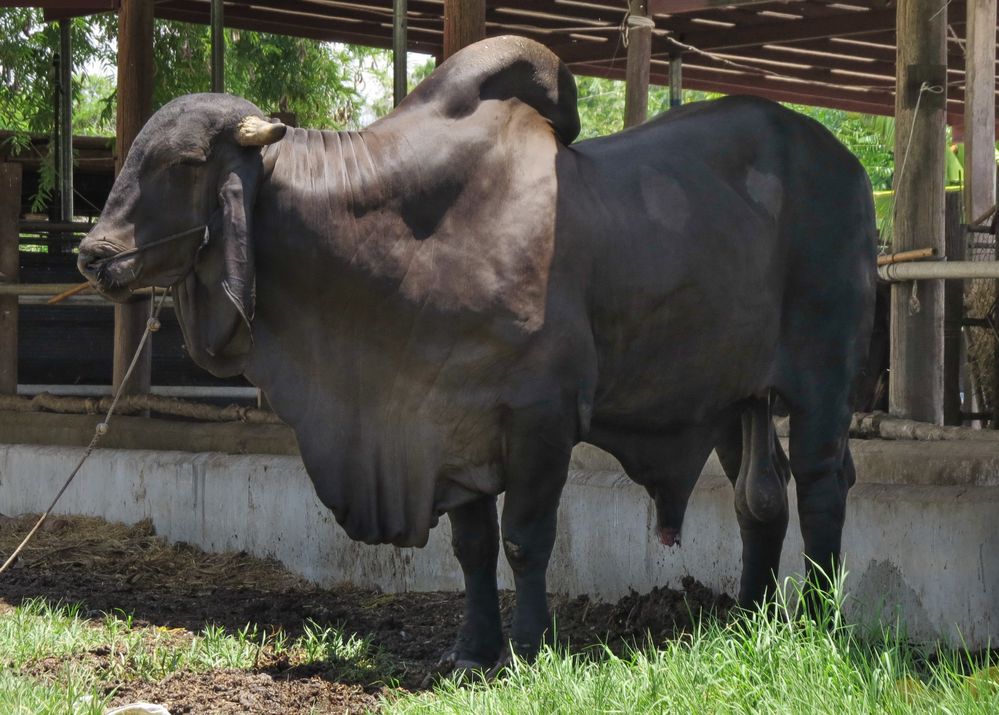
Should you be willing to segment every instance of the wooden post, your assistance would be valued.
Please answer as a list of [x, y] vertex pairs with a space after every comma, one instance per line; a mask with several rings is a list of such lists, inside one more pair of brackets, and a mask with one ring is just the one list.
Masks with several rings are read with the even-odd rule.
[[[970, 222], [988, 211], [996, 202], [996, 167], [994, 151], [996, 115], [995, 90], [996, 24], [997, 0], [967, 0], [965, 85], [964, 128], [965, 153], [964, 196], [965, 215]], [[994, 398], [992, 428], [999, 428], [999, 400]], [[994, 380], [996, 388], [995, 395], [999, 395], [999, 354], [997, 354]], [[999, 281], [995, 288], [999, 296]]]
[[393, 106], [397, 106], [407, 94], [408, 88], [407, 49], [407, 0], [393, 0]]
[[58, 80], [59, 92], [59, 139], [58, 154], [59, 176], [59, 189], [61, 205], [61, 220], [69, 222], [74, 219], [73, 172], [72, 78], [71, 19], [63, 19], [59, 21], [60, 33], [59, 74]]
[[651, 49], [651, 27], [644, 23], [649, 20], [647, 12], [647, 0], [629, 0], [629, 16], [624, 30], [627, 34], [626, 86], [624, 127], [628, 128], [643, 123], [647, 118]]
[[224, 55], [225, 51], [224, 28], [224, 10], [222, 0], [211, 0], [210, 15], [211, 61], [211, 91], [215, 93], [225, 93], [224, 72]]
[[[961, 370], [963, 362], [962, 335], [962, 323], [964, 315], [964, 280], [947, 280], [944, 286], [944, 390], [943, 419], [945, 425], [960, 425], [962, 408], [961, 397]], [[955, 191], [945, 193], [945, 230], [946, 258], [950, 261], [965, 261], [965, 249], [966, 243], [963, 223], [961, 194]]]
[[[116, 174], [120, 171], [129, 147], [151, 113], [153, 80], [153, 0], [122, 0], [119, 13], [116, 150]], [[115, 389], [120, 385], [144, 331], [150, 308], [150, 298], [140, 298], [126, 304], [115, 304], [113, 383]], [[151, 381], [151, 340], [146, 345], [124, 394], [139, 394], [148, 392]]]
[[[18, 221], [20, 216], [22, 166], [18, 163], [0, 163], [0, 283], [17, 283], [19, 275]], [[0, 296], [0, 394], [16, 394], [17, 381], [18, 325], [18, 296]]]
[[[945, 252], [944, 224], [945, 140], [947, 9], [937, 0], [899, 0], [897, 7], [897, 67], [895, 149], [896, 164], [894, 184], [895, 206], [893, 252], [929, 247]], [[893, 284], [891, 304], [891, 340], [889, 408], [893, 415], [939, 424], [943, 422], [943, 287], [940, 279]]]
[[485, 0], [444, 0], [444, 21], [443, 56], [445, 60], [459, 50], [468, 45], [485, 38]]
[[996, 202], [996, 165], [994, 149], [996, 138], [995, 65], [997, 0], [968, 0], [967, 6], [965, 83], [966, 87], [964, 115], [965, 164], [964, 183], [965, 215], [969, 221], [987, 212]]
[[683, 104], [682, 76], [682, 55], [670, 56], [669, 65], [669, 104], [670, 108], [678, 107]]

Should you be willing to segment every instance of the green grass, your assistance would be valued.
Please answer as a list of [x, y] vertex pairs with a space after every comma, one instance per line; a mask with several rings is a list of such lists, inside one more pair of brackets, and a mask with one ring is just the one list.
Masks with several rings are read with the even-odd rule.
[[[801, 591], [789, 581], [776, 606], [722, 623], [705, 616], [692, 632], [670, 642], [617, 654], [604, 647], [570, 655], [547, 648], [533, 665], [518, 661], [498, 680], [444, 681], [428, 692], [389, 691], [383, 702], [384, 711], [395, 714], [444, 713], [651, 713], [674, 712], [721, 713], [999, 713], [999, 672], [987, 656], [977, 659], [958, 650], [914, 648], [900, 630], [843, 623], [837, 589], [820, 601], [820, 614], [812, 619], [801, 617], [793, 605]], [[101, 713], [112, 699], [115, 687], [134, 680], [155, 682], [173, 673], [225, 669], [292, 668], [320, 663], [325, 676], [349, 682], [380, 682], [392, 666], [370, 643], [327, 625], [308, 620], [295, 636], [250, 625], [235, 631], [208, 625], [200, 633], [135, 624], [130, 615], [119, 612], [94, 619], [83, 618], [79, 607], [34, 600], [0, 613], [0, 713]]]
[[342, 680], [372, 682], [390, 670], [382, 655], [365, 640], [345, 634], [339, 629], [306, 620], [301, 635], [292, 638], [283, 630], [267, 631], [251, 624], [231, 632], [220, 626], [210, 624], [197, 634], [183, 630], [136, 625], [129, 613], [106, 614], [103, 619], [84, 619], [77, 605], [51, 604], [39, 598], [0, 614], [0, 713], [101, 713], [109, 705], [115, 687], [130, 680], [158, 681], [174, 673], [226, 669], [251, 670], [279, 664], [285, 668], [321, 663]]
[[824, 602], [825, 612], [817, 621], [797, 617], [785, 598], [777, 608], [735, 619], [727, 625], [705, 620], [691, 634], [655, 649], [634, 650], [620, 658], [605, 648], [598, 653], [568, 655], [547, 649], [532, 666], [516, 661], [507, 676], [494, 682], [442, 683], [429, 693], [390, 696], [385, 712], [410, 715], [425, 713], [529, 714], [622, 713], [878, 713], [999, 713], [999, 688], [994, 679], [996, 671], [980, 671], [974, 678], [963, 675], [969, 658], [957, 652], [937, 653], [938, 659], [907, 644], [896, 631], [867, 631], [841, 623], [839, 605], [831, 597]]

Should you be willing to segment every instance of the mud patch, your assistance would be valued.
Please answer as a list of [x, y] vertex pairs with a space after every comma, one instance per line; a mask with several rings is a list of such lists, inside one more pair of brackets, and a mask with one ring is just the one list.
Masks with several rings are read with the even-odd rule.
[[[362, 711], [375, 707], [378, 695], [388, 684], [416, 690], [455, 637], [463, 608], [463, 594], [446, 592], [395, 594], [349, 588], [321, 589], [286, 571], [277, 562], [253, 558], [244, 553], [210, 554], [185, 544], [170, 545], [155, 536], [149, 523], [127, 526], [84, 517], [59, 517], [38, 534], [15, 567], [0, 579], [0, 611], [32, 598], [81, 604], [83, 617], [100, 618], [106, 613], [132, 613], [135, 627], [155, 626], [198, 633], [211, 623], [233, 632], [251, 623], [268, 632], [283, 630], [291, 639], [301, 635], [308, 620], [333, 625], [368, 640], [380, 650], [377, 668], [354, 672], [337, 668], [335, 664], [296, 665], [266, 660], [250, 671], [179, 672], [159, 682], [119, 682], [115, 703], [144, 699], [167, 704], [172, 713], [195, 712], [287, 713]], [[684, 631], [707, 612], [725, 618], [734, 601], [716, 593], [687, 578], [682, 590], [656, 589], [647, 595], [632, 594], [613, 604], [594, 602], [587, 598], [551, 597], [558, 641], [576, 651], [604, 642], [619, 653], [630, 646], [661, 643]], [[0, 554], [10, 553], [33, 523], [30, 517], [0, 521]], [[507, 627], [514, 603], [513, 593], [503, 593], [500, 600]], [[47, 661], [35, 671], [57, 671], [59, 663]], [[94, 651], [85, 657], [91, 661], [105, 655]]]
[[114, 700], [115, 704], [143, 701], [162, 704], [174, 715], [211, 713], [219, 715], [243, 715], [247, 713], [364, 713], [376, 709], [379, 701], [376, 696], [367, 693], [359, 686], [326, 681], [320, 678], [284, 679], [269, 674], [229, 670], [201, 673], [178, 673], [156, 683], [142, 682], [127, 683], [120, 688]]

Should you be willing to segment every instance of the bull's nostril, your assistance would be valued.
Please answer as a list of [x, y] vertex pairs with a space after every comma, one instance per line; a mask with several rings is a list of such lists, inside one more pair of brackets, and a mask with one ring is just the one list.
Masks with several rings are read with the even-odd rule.
[[88, 277], [96, 272], [98, 266], [97, 264], [99, 259], [95, 253], [88, 251], [81, 250], [78, 255], [77, 265], [78, 269], [83, 275]]

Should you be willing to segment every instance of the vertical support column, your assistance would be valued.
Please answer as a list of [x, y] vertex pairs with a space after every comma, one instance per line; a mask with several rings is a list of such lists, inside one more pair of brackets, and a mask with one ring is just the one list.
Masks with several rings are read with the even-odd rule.
[[[20, 216], [22, 167], [17, 163], [0, 163], [0, 283], [17, 284], [19, 276], [18, 221]], [[18, 327], [18, 296], [0, 296], [0, 394], [16, 394], [17, 379]]]
[[651, 20], [647, 13], [647, 0], [629, 0], [629, 12], [625, 27], [628, 39], [626, 73], [624, 128], [628, 128], [643, 123], [647, 117], [651, 48]]
[[72, 73], [71, 25], [72, 18], [59, 20], [60, 36], [59, 88], [60, 95], [59, 112], [60, 137], [58, 162], [61, 205], [61, 219], [68, 222], [73, 220], [74, 213], [73, 178]]
[[211, 91], [215, 93], [225, 93], [224, 70], [224, 55], [225, 51], [224, 28], [224, 15], [223, 0], [211, 0], [210, 17], [211, 63]]
[[[994, 151], [996, 116], [995, 87], [996, 29], [997, 0], [967, 0], [964, 129], [965, 151], [964, 200], [966, 221], [973, 221], [992, 208], [996, 201], [996, 165]], [[995, 399], [992, 408], [993, 413], [992, 428], [999, 428], [999, 399]], [[999, 354], [997, 354], [994, 379], [996, 388], [994, 394], [999, 395]], [[995, 288], [999, 296], [999, 281]]]
[[[895, 148], [895, 206], [893, 252], [934, 246], [942, 254], [945, 250], [944, 225], [946, 66], [947, 10], [936, 0], [899, 0], [897, 7], [897, 74]], [[925, 281], [893, 284], [891, 303], [891, 340], [889, 408], [893, 415], [939, 424], [943, 422], [943, 280]]]
[[485, 0], [444, 0], [444, 18], [443, 59], [445, 60], [460, 49], [485, 37]]
[[[961, 425], [961, 368], [963, 361], [962, 323], [964, 315], [964, 280], [947, 280], [944, 286], [944, 392], [943, 417], [945, 425]], [[965, 261], [965, 233], [963, 222], [961, 194], [955, 191], [945, 192], [945, 229], [946, 257], [948, 261]]]
[[682, 56], [676, 55], [670, 57], [669, 64], [669, 104], [670, 108], [678, 107], [683, 104], [682, 76]]
[[[132, 142], [151, 113], [154, 63], [152, 50], [153, 30], [153, 0], [122, 0], [119, 15], [117, 94], [116, 174], [120, 171]], [[120, 385], [144, 330], [150, 308], [150, 298], [140, 298], [128, 303], [115, 305], [115, 324], [113, 382], [115, 389]], [[151, 382], [151, 340], [146, 345], [124, 394], [140, 394], [148, 392]]]
[[393, 0], [393, 106], [398, 106], [407, 93], [408, 89], [407, 48], [408, 44], [407, 35], [407, 0]]

